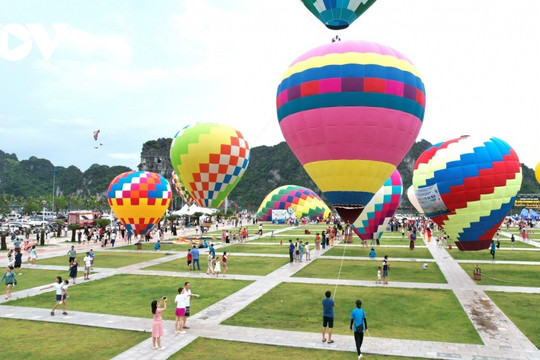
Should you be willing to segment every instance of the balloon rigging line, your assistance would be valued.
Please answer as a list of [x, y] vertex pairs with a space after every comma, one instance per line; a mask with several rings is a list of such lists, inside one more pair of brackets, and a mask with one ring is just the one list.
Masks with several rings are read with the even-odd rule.
[[[256, 137], [256, 138], [252, 140], [254, 144], [257, 140], [258, 140], [265, 131], [272, 121], [274, 121], [275, 120], [269, 119], [262, 130], [261, 131]], [[251, 139], [250, 142], [251, 144]]]
[[[344, 259], [345, 251], [346, 253], [347, 242], [345, 242], [345, 244], [341, 260], [341, 262], [338, 274], [337, 280], [339, 282], [342, 269]], [[335, 287], [334, 291], [333, 300], [335, 300], [335, 298], [337, 290], [338, 283], [337, 281]]]

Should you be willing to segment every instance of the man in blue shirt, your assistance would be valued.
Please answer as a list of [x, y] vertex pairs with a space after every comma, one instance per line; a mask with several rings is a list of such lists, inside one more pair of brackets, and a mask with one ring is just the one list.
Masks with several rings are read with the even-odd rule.
[[197, 265], [197, 269], [200, 270], [199, 254], [199, 250], [198, 249], [194, 244], [193, 249], [191, 252], [192, 256], [192, 263], [193, 269], [195, 272], [195, 264]]
[[354, 332], [354, 336], [358, 355], [358, 359], [362, 359], [361, 348], [362, 344], [364, 335], [364, 331], [367, 330], [367, 321], [365, 313], [361, 308], [362, 304], [362, 300], [356, 300], [356, 308], [352, 310], [351, 314], [350, 329]]
[[214, 244], [212, 243], [209, 248], [209, 252], [212, 254], [212, 258], [215, 259], [215, 253]]
[[294, 262], [293, 261], [293, 256], [295, 248], [293, 242], [292, 244], [292, 240], [289, 240], [289, 247], [290, 263]]
[[331, 339], [332, 333], [334, 314], [333, 310], [334, 306], [334, 300], [330, 299], [331, 293], [329, 290], [325, 294], [326, 298], [322, 300], [323, 312], [322, 340], [322, 342], [326, 342], [325, 331], [326, 333], [326, 327], [328, 327], [328, 343], [330, 344], [335, 342]]

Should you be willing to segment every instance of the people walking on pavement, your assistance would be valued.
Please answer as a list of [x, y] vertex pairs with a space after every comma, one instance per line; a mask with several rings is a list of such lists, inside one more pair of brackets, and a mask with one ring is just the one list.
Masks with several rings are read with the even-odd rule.
[[361, 309], [362, 304], [362, 300], [356, 300], [356, 308], [352, 310], [350, 318], [351, 318], [350, 325], [350, 330], [354, 332], [355, 343], [357, 351], [358, 359], [361, 359], [363, 356], [361, 352], [361, 348], [363, 341], [364, 331], [368, 329], [366, 315], [363, 309]]
[[54, 283], [40, 288], [40, 290], [44, 290], [50, 288], [55, 288], [56, 298], [56, 302], [52, 309], [50, 313], [52, 317], [53, 316], [55, 315], [55, 311], [57, 307], [61, 304], [63, 305], [62, 307], [63, 311], [63, 315], [67, 315], [66, 308], [66, 303], [63, 301], [62, 296], [62, 287], [64, 286], [61, 275], [56, 277], [56, 282]]

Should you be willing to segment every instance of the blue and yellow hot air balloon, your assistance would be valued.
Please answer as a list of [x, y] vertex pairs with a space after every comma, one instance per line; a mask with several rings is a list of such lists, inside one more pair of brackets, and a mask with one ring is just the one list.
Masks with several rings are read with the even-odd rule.
[[425, 107], [425, 92], [423, 83], [416, 69], [408, 59], [395, 50], [380, 44], [360, 41], [340, 41], [318, 47], [306, 53], [293, 62], [283, 76], [278, 88], [276, 101], [278, 118], [285, 140], [304, 168], [334, 207], [344, 221], [354, 223], [364, 207], [394, 171], [415, 141], [422, 125]]
[[414, 167], [413, 176], [413, 183], [417, 198], [426, 215], [444, 229], [461, 251], [487, 249], [504, 218], [513, 206], [522, 181], [522, 172], [519, 158], [513, 149], [504, 141], [498, 138], [465, 136], [434, 145], [426, 150], [418, 159]]
[[108, 188], [107, 193], [108, 202], [116, 216], [118, 217], [127, 230], [135, 234], [144, 235], [148, 232], [158, 223], [170, 204], [172, 197], [171, 187], [167, 180], [162, 176], [153, 172], [141, 171], [133, 171], [123, 173], [115, 177], [111, 182]]
[[540, 184], [540, 162], [538, 162], [535, 169], [535, 176], [538, 183]]
[[367, 10], [376, 0], [302, 0], [302, 2], [308, 10], [324, 24], [328, 28], [332, 30], [339, 30], [347, 28], [351, 24]]
[[215, 123], [200, 123], [185, 128], [176, 135], [172, 142], [170, 152], [173, 169], [178, 175], [181, 183], [192, 197], [197, 205], [204, 207], [217, 208], [240, 180], [249, 163], [250, 155], [249, 145], [240, 132], [232, 127], [227, 125]]

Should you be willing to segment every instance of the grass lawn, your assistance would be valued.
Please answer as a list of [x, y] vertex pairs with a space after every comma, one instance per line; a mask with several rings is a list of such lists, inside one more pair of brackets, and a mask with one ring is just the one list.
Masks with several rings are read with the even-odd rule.
[[[496, 250], [495, 256], [495, 260], [502, 261], [540, 261], [540, 247], [537, 251], [509, 250]], [[457, 260], [484, 260], [488, 261], [493, 259], [488, 249], [484, 250], [476, 251], [459, 251], [456, 247], [455, 250], [448, 251], [453, 258]]]
[[[349, 334], [350, 313], [354, 307], [355, 299], [363, 300], [363, 308], [366, 312], [370, 336], [377, 337], [476, 344], [481, 344], [482, 342], [459, 303], [451, 291], [441, 290], [377, 288], [338, 286], [336, 296], [334, 334]], [[320, 332], [322, 309], [321, 302], [326, 290], [334, 291], [334, 286], [322, 285], [284, 283], [279, 285], [228, 320], [223, 324], [299, 331]]]
[[[160, 250], [161, 252], [166, 251], [186, 251], [194, 246], [190, 243], [180, 243], [178, 244], [161, 244]], [[108, 250], [136, 250], [136, 244], [131, 244], [129, 245], [111, 248]], [[155, 243], [142, 243], [142, 250], [154, 251]]]
[[515, 248], [538, 248], [528, 243], [526, 243], [522, 241], [516, 241], [515, 240], [513, 248], [511, 241], [508, 239], [501, 239], [500, 242], [501, 242], [500, 247], [502, 248], [506, 248], [510, 249]]
[[[266, 275], [289, 262], [289, 258], [253, 257], [246, 256], [236, 257], [233, 255], [228, 257], [228, 265], [229, 269], [227, 274], [256, 275]], [[176, 260], [145, 268], [144, 270], [176, 271], [187, 271], [187, 264], [185, 258]], [[204, 272], [207, 268], [207, 263], [206, 258], [201, 263], [201, 271]], [[221, 256], [218, 252], [217, 255]]]
[[[403, 248], [378, 246], [380, 247], [375, 247], [377, 257], [382, 257], [385, 255], [389, 255], [389, 261], [392, 261], [392, 258], [409, 258], [432, 259], [431, 254], [427, 248], [422, 248], [416, 247], [414, 251], [409, 250], [409, 248]], [[338, 245], [326, 252], [323, 256], [345, 256], [364, 257], [368, 257], [371, 247], [347, 246]]]
[[[423, 271], [421, 262], [403, 262], [393, 261], [389, 273], [388, 281], [437, 283], [446, 283], [446, 280], [436, 263], [428, 263], [428, 268]], [[379, 259], [364, 261], [344, 260], [341, 270], [340, 279], [355, 280], [371, 280], [375, 281], [377, 278], [377, 268], [382, 265]], [[341, 264], [341, 260], [319, 258], [292, 276], [295, 277], [320, 278], [330, 279], [337, 279]]]
[[[536, 265], [525, 265], [503, 264], [479, 264], [482, 272], [482, 280], [476, 281], [478, 285], [490, 285], [511, 286], [540, 287], [540, 278], [538, 275], [540, 271], [540, 266]], [[473, 275], [475, 264], [469, 263], [461, 263], [460, 265], [473, 279]]]
[[[148, 338], [151, 335], [140, 332], [117, 330], [65, 324], [2, 318], [0, 322], [0, 336], [4, 344], [2, 348], [2, 358], [7, 359], [37, 359], [44, 360], [77, 359], [82, 357], [89, 360], [100, 359], [109, 359], [127, 350]], [[106, 339], [106, 346], [102, 345]]]
[[[191, 359], [211, 359], [218, 358], [221, 360], [250, 360], [260, 358], [263, 353], [265, 359], [273, 360], [290, 359], [331, 360], [349, 360], [353, 358], [356, 353], [337, 351], [332, 351], [302, 348], [298, 348], [268, 345], [204, 338], [199, 337], [181, 350], [169, 358], [170, 360]], [[378, 355], [366, 355], [366, 359], [375, 360], [388, 360], [390, 357]], [[412, 359], [419, 359], [421, 358], [398, 357], [403, 360]], [[204, 354], [208, 355], [213, 354], [220, 354], [204, 357]], [[393, 355], [391, 358], [397, 358]]]
[[269, 254], [275, 254], [288, 255], [288, 242], [286, 245], [285, 242], [281, 246], [273, 245], [264, 245], [242, 244], [238, 244], [232, 245], [216, 251], [216, 255], [220, 254], [224, 251], [227, 251], [227, 253], [246, 253]]
[[515, 324], [537, 348], [540, 348], [540, 332], [538, 326], [540, 319], [540, 313], [537, 311], [540, 304], [540, 294], [509, 293], [505, 292], [496, 292], [488, 291], [486, 293], [495, 303]]
[[[99, 252], [95, 252], [94, 263], [94, 267], [105, 268], [117, 268], [134, 264], [159, 258], [167, 255], [166, 252], [146, 253], [117, 252], [101, 251]], [[68, 255], [60, 256], [50, 258], [40, 259], [36, 260], [36, 264], [41, 265], [65, 265], [67, 271], [68, 265]], [[84, 256], [83, 254], [78, 254], [77, 258], [81, 266], [83, 266], [82, 260]]]
[[[70, 286], [68, 292], [70, 297], [67, 303], [67, 310], [94, 312], [108, 314], [152, 318], [150, 306], [152, 300], [167, 296], [169, 300], [168, 308], [163, 315], [163, 319], [174, 320], [174, 299], [177, 294], [177, 287], [183, 287], [185, 281], [190, 281], [192, 285], [192, 293], [201, 295], [199, 299], [193, 298], [191, 304], [191, 310], [193, 314], [209, 306], [248, 285], [248, 281], [212, 279], [195, 279], [129, 275], [118, 275], [103, 279]], [[9, 302], [9, 305], [45, 308], [51, 308], [54, 304], [54, 292], [50, 292], [39, 295]]]
[[[54, 270], [46, 270], [27, 268], [22, 268], [22, 275], [16, 275], [17, 284], [12, 291], [14, 292], [32, 288], [37, 286], [41, 286], [53, 283], [57, 275], [68, 278], [69, 273], [66, 266], [66, 272], [61, 272]], [[0, 287], [1, 294], [4, 295], [6, 288], [4, 282]]]

